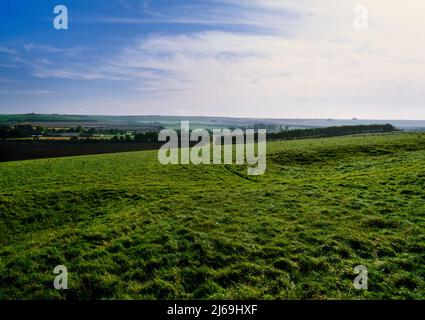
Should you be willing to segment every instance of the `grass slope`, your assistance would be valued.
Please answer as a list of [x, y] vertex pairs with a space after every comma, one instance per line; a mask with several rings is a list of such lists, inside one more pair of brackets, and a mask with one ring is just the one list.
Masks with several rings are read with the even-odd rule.
[[[84, 299], [116, 298], [239, 299], [257, 298], [268, 299], [308, 299], [425, 298], [425, 165], [425, 137], [415, 134], [391, 134], [386, 135], [278, 142], [268, 143], [268, 170], [263, 176], [255, 177], [246, 176], [246, 168], [238, 166], [210, 165], [197, 166], [191, 165], [165, 166], [158, 164], [157, 151], [0, 163], [0, 298], [53, 298]], [[353, 288], [354, 265], [365, 264], [369, 270], [369, 291], [358, 291]], [[53, 268], [60, 264], [66, 265], [69, 272], [69, 290], [53, 290]]]

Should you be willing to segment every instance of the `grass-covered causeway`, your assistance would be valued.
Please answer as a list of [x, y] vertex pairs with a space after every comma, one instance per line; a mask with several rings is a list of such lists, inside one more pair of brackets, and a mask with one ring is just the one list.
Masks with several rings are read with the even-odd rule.
[[[157, 151], [0, 163], [0, 298], [145, 299], [167, 298], [182, 299], [250, 299], [310, 299], [425, 298], [425, 137], [418, 134], [391, 134], [387, 135], [276, 142], [268, 143], [268, 168], [265, 175], [257, 177], [246, 176], [246, 168], [238, 166], [210, 165], [161, 165], [157, 159]], [[60, 264], [66, 265], [69, 272], [69, 290], [56, 291], [53, 287], [53, 268]], [[359, 291], [353, 288], [354, 265], [367, 265], [369, 272], [369, 291]]]

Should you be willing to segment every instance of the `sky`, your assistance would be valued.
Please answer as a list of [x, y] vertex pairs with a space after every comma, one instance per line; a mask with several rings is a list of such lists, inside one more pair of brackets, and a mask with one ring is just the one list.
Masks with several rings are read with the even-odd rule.
[[[152, 0], [0, 0], [0, 113], [41, 113], [131, 115], [192, 115], [272, 118], [425, 119], [425, 1], [420, 0]], [[53, 8], [59, 4], [68, 7], [68, 30], [55, 30]], [[353, 22], [359, 18], [358, 6], [368, 9], [367, 29], [355, 28]]]

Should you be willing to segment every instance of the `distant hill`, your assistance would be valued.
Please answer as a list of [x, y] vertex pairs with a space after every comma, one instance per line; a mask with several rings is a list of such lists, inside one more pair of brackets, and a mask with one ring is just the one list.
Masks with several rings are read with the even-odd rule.
[[83, 124], [89, 126], [124, 127], [133, 127], [146, 124], [157, 123], [169, 128], [176, 128], [180, 126], [180, 122], [184, 120], [190, 121], [192, 125], [200, 127], [212, 128], [231, 127], [242, 127], [258, 125], [262, 125], [269, 126], [273, 125], [282, 127], [287, 129], [320, 128], [338, 126], [367, 125], [376, 124], [390, 124], [399, 129], [410, 131], [425, 131], [425, 120], [388, 120], [384, 119], [374, 120], [353, 118], [353, 119], [284, 119], [262, 118], [247, 118], [192, 116], [164, 116], [154, 115], [132, 116], [79, 115], [42, 114], [29, 113], [31, 114], [0, 114], [0, 124], [31, 123], [41, 125], [74, 125]]

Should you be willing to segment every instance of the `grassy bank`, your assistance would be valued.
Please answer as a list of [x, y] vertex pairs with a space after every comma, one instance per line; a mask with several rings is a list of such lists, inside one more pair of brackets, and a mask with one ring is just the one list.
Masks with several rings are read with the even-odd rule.
[[[163, 166], [158, 162], [156, 151], [0, 163], [0, 298], [71, 298], [75, 299], [102, 298], [175, 298], [302, 299], [425, 298], [425, 152], [425, 135], [400, 133], [381, 136], [367, 136], [273, 142], [268, 144], [268, 167], [265, 175], [256, 177], [246, 176], [246, 168], [238, 166], [212, 165], [195, 166], [191, 165]], [[69, 290], [59, 291], [53, 289], [53, 268], [60, 264], [66, 265], [69, 272]], [[369, 269], [369, 291], [358, 291], [353, 288], [354, 267], [362, 263]]]

